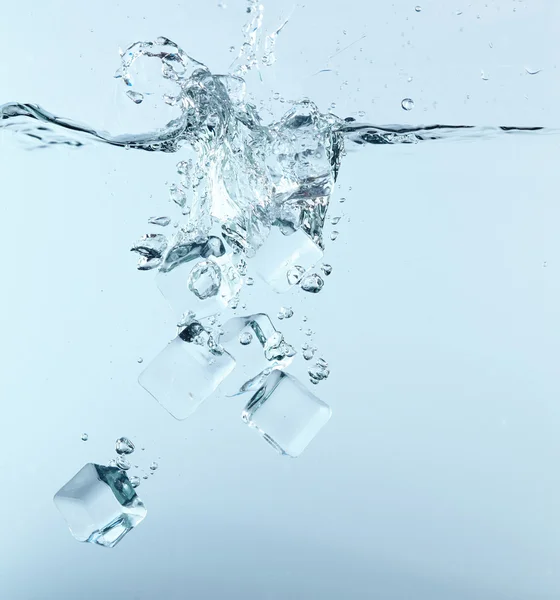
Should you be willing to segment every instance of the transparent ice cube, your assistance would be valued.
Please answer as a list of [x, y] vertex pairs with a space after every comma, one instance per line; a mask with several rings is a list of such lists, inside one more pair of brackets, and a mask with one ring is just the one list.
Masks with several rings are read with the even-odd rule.
[[187, 341], [185, 334], [187, 327], [161, 351], [139, 376], [139, 383], [145, 389], [174, 417], [179, 420], [187, 419], [203, 401], [213, 394], [221, 383], [233, 370], [236, 363], [232, 356], [223, 349], [211, 349], [208, 344], [201, 340]]
[[147, 512], [144, 505], [137, 495], [127, 475], [117, 468], [88, 463], [54, 495], [54, 503], [66, 521], [72, 534], [78, 541], [94, 543], [106, 547], [113, 547], [131, 530], [145, 518]]
[[279, 370], [273, 370], [268, 376], [263, 384], [249, 401], [242, 414], [242, 419], [251, 427], [255, 428], [280, 454], [295, 457], [299, 456], [330, 418], [331, 410], [329, 406], [307, 390], [297, 379]]
[[264, 243], [259, 249], [252, 261], [252, 265], [256, 273], [278, 293], [287, 292], [294, 284], [288, 279], [288, 271], [297, 266], [302, 267], [305, 273], [322, 259], [324, 252], [301, 230], [296, 230], [292, 235], [284, 235], [275, 227]]
[[[168, 272], [160, 271], [156, 277], [156, 282], [161, 292], [168, 302], [178, 319], [188, 310], [193, 311], [199, 319], [213, 315], [225, 309], [230, 301], [241, 288], [242, 283], [241, 278], [233, 261], [231, 253], [219, 257], [211, 256], [202, 260], [196, 261], [183, 262]], [[208, 272], [212, 275], [211, 281], [208, 285]], [[213, 286], [217, 286], [217, 290], [213, 290]]]

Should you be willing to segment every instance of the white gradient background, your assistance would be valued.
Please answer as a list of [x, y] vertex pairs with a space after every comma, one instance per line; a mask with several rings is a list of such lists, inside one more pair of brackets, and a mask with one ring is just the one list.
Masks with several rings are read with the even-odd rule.
[[[174, 333], [172, 316], [148, 274], [136, 272], [130, 244], [147, 229], [148, 216], [170, 213], [164, 182], [173, 180], [176, 157], [90, 146], [77, 150], [27, 151], [9, 134], [0, 134], [0, 184], [3, 252], [0, 447], [0, 596], [1, 600], [206, 599], [555, 600], [560, 596], [560, 328], [559, 137], [539, 135], [368, 149], [346, 157], [330, 214], [345, 214], [340, 236], [326, 251], [334, 270], [320, 296], [277, 298], [272, 305], [258, 304], [262, 286], [255, 286], [251, 303], [274, 314], [281, 304], [293, 304], [297, 315], [281, 328], [299, 343], [302, 315], [309, 315], [316, 342], [333, 368], [331, 378], [315, 390], [334, 408], [332, 421], [298, 460], [282, 459], [240, 421], [240, 399], [212, 399], [188, 421], [177, 423], [137, 385], [138, 355], [149, 361]], [[554, 1], [423, 1], [421, 14], [414, 11], [415, 1], [308, 0], [297, 7], [277, 43], [278, 65], [250, 84], [258, 98], [277, 91], [289, 99], [309, 95], [325, 109], [334, 101], [341, 117], [365, 110], [370, 121], [559, 126], [558, 3]], [[136, 109], [111, 77], [118, 63], [117, 47], [165, 34], [215, 71], [225, 71], [232, 57], [228, 46], [240, 44], [245, 2], [227, 0], [227, 10], [213, 2], [30, 1], [2, 5], [0, 27], [0, 101], [38, 102], [51, 111], [120, 133]], [[127, 435], [146, 450], [133, 456], [142, 467], [157, 459], [161, 469], [137, 490], [148, 507], [148, 518], [113, 550], [76, 543], [51, 502], [53, 494], [87, 461], [109, 461], [116, 436]], [[269, 29], [292, 10], [292, 3], [276, 1], [267, 7]], [[399, 101], [408, 95], [417, 102], [414, 111], [403, 113]], [[328, 62], [333, 53], [365, 35], [363, 39]], [[524, 67], [544, 69], [530, 77]]]

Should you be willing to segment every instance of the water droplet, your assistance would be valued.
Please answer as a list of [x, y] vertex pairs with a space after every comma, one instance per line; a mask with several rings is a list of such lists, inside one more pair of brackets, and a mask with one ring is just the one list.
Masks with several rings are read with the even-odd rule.
[[239, 341], [241, 345], [248, 345], [252, 342], [253, 338], [253, 335], [249, 332], [242, 332], [239, 336]]
[[130, 90], [127, 90], [126, 95], [136, 104], [141, 104], [144, 98], [144, 94]]
[[422, 7], [418, 5], [415, 7], [415, 11], [418, 13], [420, 13], [422, 11]]
[[525, 66], [525, 70], [527, 74], [531, 75], [535, 75], [541, 72], [544, 69], [534, 69], [526, 67]]
[[120, 455], [124, 455], [131, 454], [134, 452], [135, 447], [131, 440], [125, 437], [120, 437], [122, 438], [117, 439], [115, 444], [115, 448], [116, 452]]
[[324, 263], [323, 263], [321, 267], [322, 270], [325, 276], [329, 276], [332, 272], [332, 267], [330, 264]]
[[169, 194], [171, 200], [182, 208], [184, 208], [186, 204], [187, 199], [185, 191], [180, 187], [175, 184], [171, 184]]
[[141, 481], [139, 477], [134, 475], [133, 475], [129, 477], [130, 482], [133, 488], [137, 488], [140, 485]]
[[481, 74], [481, 79], [485, 81], [488, 81], [489, 79], [489, 77], [482, 69]]
[[141, 477], [145, 480], [149, 479], [148, 478], [148, 475], [146, 474]]
[[129, 470], [131, 466], [131, 464], [125, 456], [121, 455], [117, 457], [116, 462], [116, 466], [121, 469], [124, 470]]
[[246, 281], [246, 285], [250, 286], [254, 285], [254, 279], [251, 277], [247, 277]]
[[81, 440], [85, 442], [88, 441], [89, 437], [90, 436], [86, 433], [83, 433], [81, 437]]
[[339, 234], [340, 233], [336, 230], [335, 230], [331, 232], [330, 237], [331, 240], [334, 241], [336, 240]]
[[339, 200], [340, 203], [342, 203], [346, 202], [346, 198], [345, 197], [341, 197]]
[[331, 223], [332, 225], [336, 225], [340, 222], [341, 218], [340, 216], [336, 216], [331, 218]]
[[361, 111], [357, 111], [359, 112], [357, 113], [360, 118], [364, 118], [366, 116], [366, 112], [362, 110], [359, 110]]
[[316, 273], [312, 273], [304, 277], [301, 283], [301, 288], [305, 291], [311, 293], [316, 293], [320, 292], [323, 287], [324, 283], [323, 279]]
[[151, 471], [155, 471], [157, 470], [159, 466], [157, 462], [156, 463], [155, 461], [151, 463], [149, 468], [150, 468]]
[[290, 285], [296, 285], [300, 282], [302, 278], [305, 273], [305, 269], [302, 266], [296, 265], [287, 271], [287, 280]]
[[414, 107], [414, 101], [410, 98], [404, 98], [401, 102], [401, 106], [403, 110], [408, 111], [412, 110]]
[[305, 335], [309, 337], [313, 335], [313, 331], [311, 329], [307, 329], [305, 332]]
[[409, 83], [413, 81], [413, 77], [411, 76], [410, 75], [407, 79], [408, 84]]
[[158, 217], [151, 217], [148, 221], [149, 224], [156, 225], [163, 227], [164, 227], [168, 226], [171, 221], [170, 217], [166, 216], [160, 216]]
[[229, 49], [229, 51], [233, 53], [235, 50], [235, 46], [230, 46]]
[[192, 268], [188, 281], [188, 286], [191, 292], [197, 296], [201, 301], [217, 295], [221, 284], [221, 272], [218, 265], [211, 261], [201, 261]]
[[143, 363], [143, 357], [138, 357], [137, 361], [139, 364]]

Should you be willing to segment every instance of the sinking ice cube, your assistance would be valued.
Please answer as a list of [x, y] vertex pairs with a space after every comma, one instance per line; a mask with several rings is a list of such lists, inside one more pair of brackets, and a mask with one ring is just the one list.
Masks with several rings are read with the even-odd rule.
[[256, 273], [277, 292], [281, 293], [289, 290], [298, 281], [294, 281], [288, 275], [293, 268], [297, 266], [304, 272], [309, 270], [323, 258], [323, 251], [300, 229], [289, 235], [284, 235], [275, 227], [252, 260], [252, 265]]
[[160, 352], [139, 376], [139, 382], [175, 419], [182, 420], [190, 416], [202, 402], [212, 395], [223, 381], [234, 369], [235, 361], [230, 354], [221, 348], [212, 346], [205, 330], [198, 323], [194, 322], [186, 328]]
[[178, 319], [189, 309], [201, 319], [218, 313], [225, 309], [230, 301], [241, 289], [242, 281], [230, 254], [220, 256], [211, 256], [194, 264], [190, 261], [184, 262], [167, 272], [160, 271], [156, 277], [157, 284], [161, 292], [169, 303]]
[[144, 505], [137, 495], [127, 475], [117, 468], [88, 463], [54, 495], [54, 503], [66, 521], [72, 534], [78, 541], [94, 543], [106, 547], [113, 547], [131, 530], [145, 518], [147, 512]]
[[273, 370], [268, 376], [263, 384], [249, 401], [242, 414], [242, 419], [251, 427], [255, 428], [280, 454], [295, 457], [299, 456], [330, 418], [331, 410], [329, 406], [307, 390], [297, 379], [279, 370]]

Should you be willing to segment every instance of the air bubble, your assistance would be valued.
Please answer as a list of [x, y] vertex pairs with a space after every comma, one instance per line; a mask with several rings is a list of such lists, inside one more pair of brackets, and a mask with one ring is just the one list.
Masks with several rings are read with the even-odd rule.
[[401, 102], [401, 106], [403, 110], [408, 111], [412, 110], [415, 106], [414, 101], [410, 98], [404, 98]]

